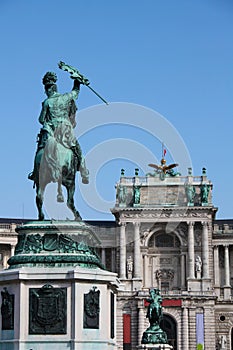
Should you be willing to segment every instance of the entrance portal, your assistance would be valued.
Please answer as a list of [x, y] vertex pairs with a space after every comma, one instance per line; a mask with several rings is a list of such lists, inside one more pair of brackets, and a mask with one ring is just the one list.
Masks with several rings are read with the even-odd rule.
[[168, 339], [168, 343], [173, 346], [173, 350], [177, 350], [177, 330], [176, 321], [170, 316], [165, 314], [164, 316], [163, 314], [163, 319], [161, 323], [161, 328], [166, 332]]

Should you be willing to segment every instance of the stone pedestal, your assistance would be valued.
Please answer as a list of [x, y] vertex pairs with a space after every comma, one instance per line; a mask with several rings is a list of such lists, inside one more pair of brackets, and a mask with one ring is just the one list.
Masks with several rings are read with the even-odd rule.
[[137, 346], [137, 349], [148, 350], [171, 350], [174, 348], [171, 345], [167, 344], [147, 344], [143, 345]]
[[117, 349], [116, 342], [116, 291], [118, 287], [118, 280], [115, 273], [108, 272], [102, 268], [98, 256], [95, 252], [95, 246], [98, 242], [95, 236], [91, 234], [89, 227], [82, 223], [67, 222], [34, 222], [25, 225], [18, 229], [19, 239], [16, 249], [16, 255], [9, 260], [11, 268], [0, 273], [0, 289], [2, 297], [2, 315], [0, 323], [0, 350], [7, 350], [56, 350], [102, 350]]

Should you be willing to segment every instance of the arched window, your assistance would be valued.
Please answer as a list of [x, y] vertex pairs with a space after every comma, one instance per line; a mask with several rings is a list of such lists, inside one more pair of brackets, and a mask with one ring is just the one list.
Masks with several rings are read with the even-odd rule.
[[180, 244], [179, 240], [176, 235], [172, 234], [160, 233], [156, 234], [154, 234], [150, 239], [148, 245], [150, 247], [157, 247], [164, 248], [168, 247], [173, 248], [177, 248], [181, 245]]

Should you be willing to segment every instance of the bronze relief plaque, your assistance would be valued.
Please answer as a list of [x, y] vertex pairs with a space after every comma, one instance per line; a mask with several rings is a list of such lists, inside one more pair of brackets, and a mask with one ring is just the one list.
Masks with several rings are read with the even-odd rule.
[[29, 334], [66, 334], [67, 324], [67, 288], [53, 288], [51, 285], [47, 284], [40, 288], [29, 288]]

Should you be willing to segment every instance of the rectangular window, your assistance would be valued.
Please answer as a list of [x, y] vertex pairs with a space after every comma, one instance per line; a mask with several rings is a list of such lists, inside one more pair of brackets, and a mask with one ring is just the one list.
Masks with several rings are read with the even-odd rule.
[[169, 282], [165, 281], [161, 281], [161, 290], [164, 294], [165, 293], [169, 291]]

